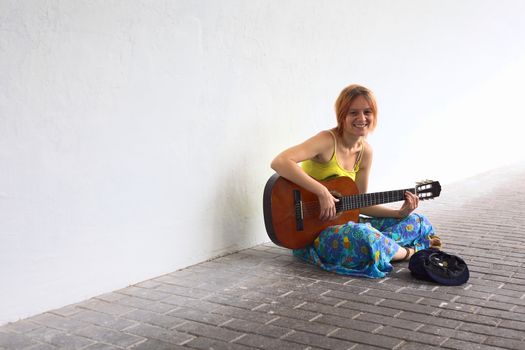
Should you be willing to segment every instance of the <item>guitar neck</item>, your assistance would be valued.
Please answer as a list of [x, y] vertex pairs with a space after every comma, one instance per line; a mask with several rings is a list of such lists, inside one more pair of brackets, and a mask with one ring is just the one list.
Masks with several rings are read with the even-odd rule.
[[336, 205], [336, 209], [339, 213], [341, 211], [354, 210], [360, 208], [366, 207], [393, 202], [402, 201], [405, 199], [405, 192], [415, 193], [415, 188], [409, 188], [411, 189], [406, 189], [389, 191], [354, 195], [347, 196], [343, 196], [338, 199], [340, 200]]

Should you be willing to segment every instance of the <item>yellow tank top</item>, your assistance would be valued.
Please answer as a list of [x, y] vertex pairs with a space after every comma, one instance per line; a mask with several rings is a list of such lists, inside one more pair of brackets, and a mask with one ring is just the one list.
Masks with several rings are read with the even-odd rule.
[[314, 160], [307, 160], [302, 162], [301, 165], [302, 169], [310, 176], [319, 181], [334, 177], [346, 176], [355, 181], [356, 173], [358, 172], [364, 149], [364, 142], [361, 142], [361, 149], [357, 157], [353, 170], [348, 170], [339, 165], [336, 156], [337, 139], [334, 133], [330, 129], [329, 131], [334, 139], [334, 151], [330, 160], [326, 163], [321, 163]]

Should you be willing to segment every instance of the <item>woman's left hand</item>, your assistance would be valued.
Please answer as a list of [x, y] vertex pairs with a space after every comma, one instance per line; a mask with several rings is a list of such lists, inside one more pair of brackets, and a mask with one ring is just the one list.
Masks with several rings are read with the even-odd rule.
[[403, 204], [399, 210], [399, 218], [403, 218], [411, 214], [418, 206], [419, 202], [419, 197], [414, 194], [408, 191], [406, 192], [405, 193], [405, 200]]

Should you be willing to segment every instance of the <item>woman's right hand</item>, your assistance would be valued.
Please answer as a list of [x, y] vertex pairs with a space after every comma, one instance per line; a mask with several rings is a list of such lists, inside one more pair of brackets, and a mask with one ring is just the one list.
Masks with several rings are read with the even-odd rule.
[[319, 218], [324, 221], [333, 220], [336, 216], [336, 209], [335, 204], [340, 201], [333, 196], [327, 188], [323, 186], [324, 190], [319, 194], [318, 193], [318, 198], [320, 206], [320, 214]]

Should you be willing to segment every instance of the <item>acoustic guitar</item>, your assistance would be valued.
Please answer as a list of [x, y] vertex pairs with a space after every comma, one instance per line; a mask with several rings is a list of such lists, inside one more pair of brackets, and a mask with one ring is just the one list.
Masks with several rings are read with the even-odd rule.
[[265, 225], [268, 236], [277, 245], [292, 249], [303, 248], [314, 241], [322, 230], [330, 226], [343, 224], [350, 221], [359, 222], [359, 208], [404, 200], [406, 190], [416, 194], [420, 200], [431, 199], [440, 196], [441, 188], [439, 182], [428, 180], [420, 182], [413, 188], [382, 192], [360, 194], [354, 181], [347, 177], [338, 177], [321, 181], [339, 201], [336, 205], [337, 216], [332, 220], [324, 221], [319, 219], [320, 207], [317, 196], [292, 182], [274, 173], [267, 182], [264, 190], [263, 201], [263, 208]]

